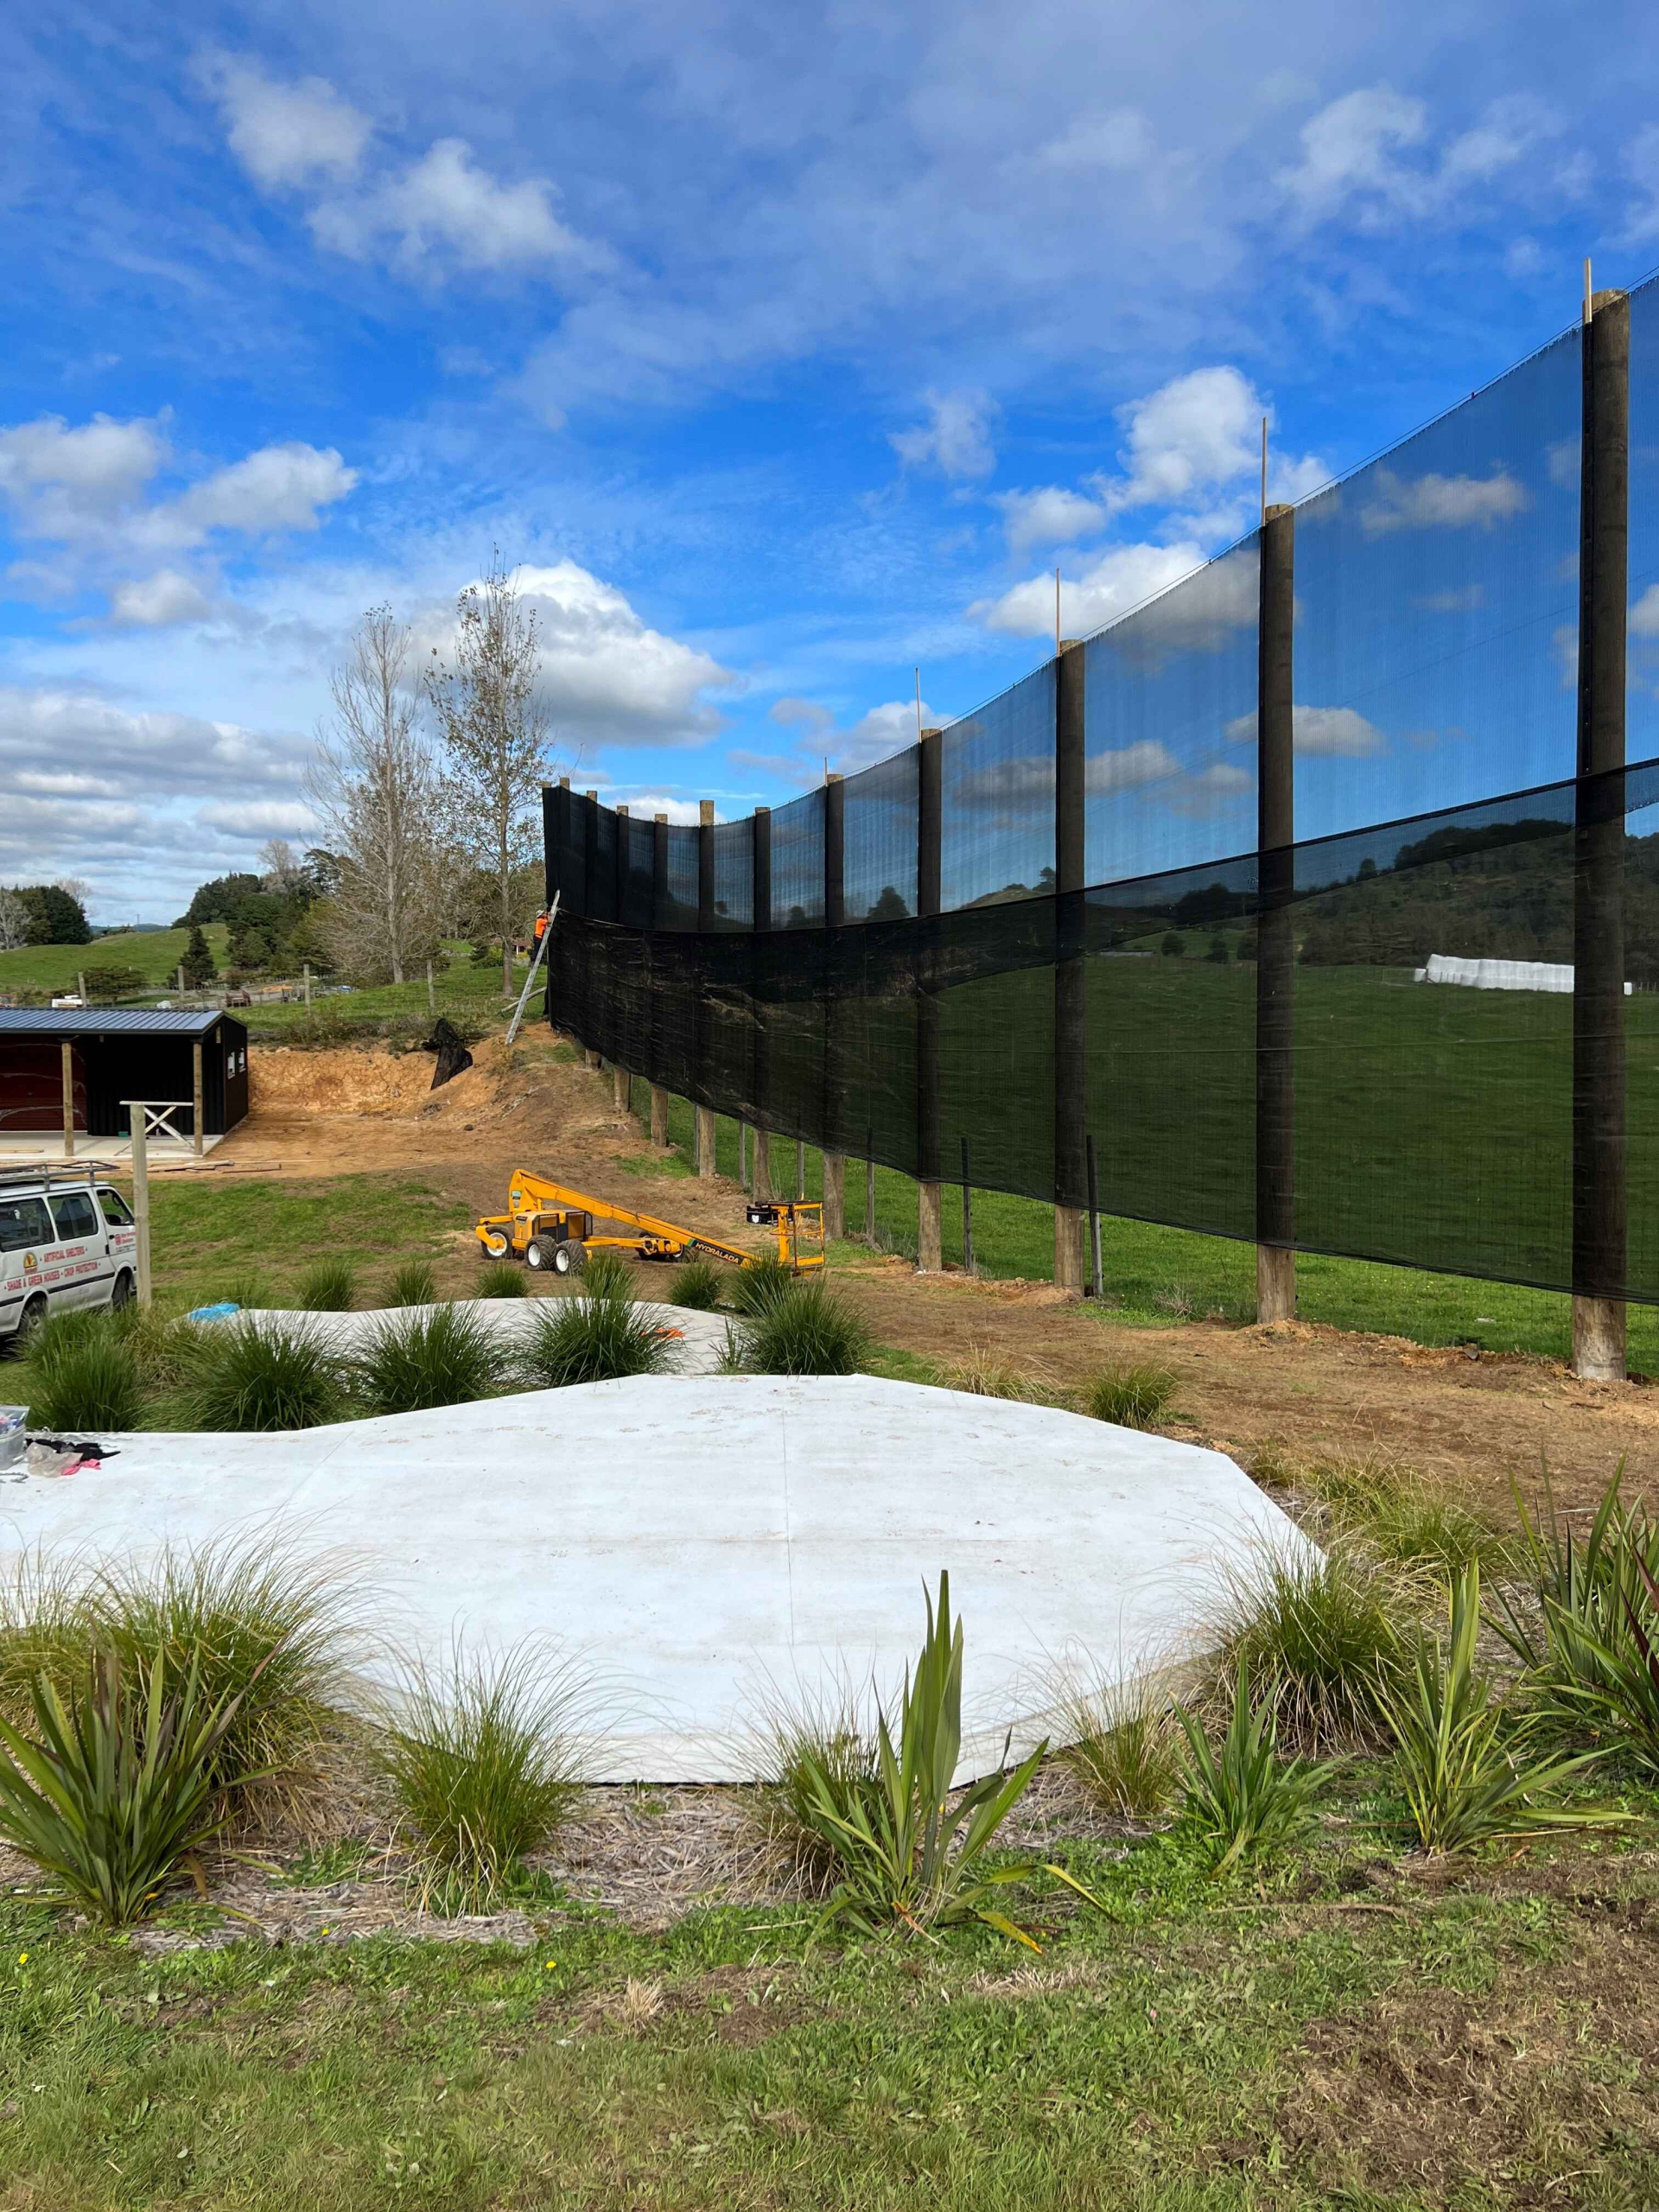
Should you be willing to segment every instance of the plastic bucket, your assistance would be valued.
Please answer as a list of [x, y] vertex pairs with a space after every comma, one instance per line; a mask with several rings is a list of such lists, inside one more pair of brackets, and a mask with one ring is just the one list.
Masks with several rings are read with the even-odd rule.
[[0, 1405], [0, 1471], [10, 1470], [23, 1464], [27, 1454], [26, 1428], [28, 1408]]

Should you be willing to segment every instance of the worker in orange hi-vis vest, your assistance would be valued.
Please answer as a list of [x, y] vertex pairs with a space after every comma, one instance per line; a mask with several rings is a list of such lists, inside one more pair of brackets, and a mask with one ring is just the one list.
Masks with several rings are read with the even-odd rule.
[[547, 930], [549, 918], [547, 912], [543, 910], [537, 913], [534, 927], [534, 940], [538, 944]]

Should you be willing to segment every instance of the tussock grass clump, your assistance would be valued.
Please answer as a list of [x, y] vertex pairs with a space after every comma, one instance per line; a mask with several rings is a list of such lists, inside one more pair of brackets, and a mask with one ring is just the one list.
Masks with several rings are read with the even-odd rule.
[[24, 1370], [17, 1385], [19, 1397], [29, 1405], [30, 1427], [69, 1432], [130, 1431], [143, 1427], [148, 1396], [147, 1380], [134, 1335], [120, 1326], [124, 1315], [105, 1311], [73, 1310], [49, 1317], [29, 1338]]
[[511, 1261], [497, 1261], [490, 1263], [480, 1271], [474, 1295], [481, 1299], [523, 1298], [530, 1294], [527, 1276], [523, 1267]]
[[1392, 1563], [1425, 1566], [1443, 1580], [1453, 1578], [1471, 1564], [1488, 1573], [1504, 1570], [1515, 1558], [1516, 1546], [1490, 1517], [1454, 1491], [1430, 1482], [1413, 1468], [1388, 1460], [1369, 1458], [1319, 1463], [1308, 1470], [1305, 1480], [1340, 1529], [1363, 1540], [1379, 1558]]
[[262, 1432], [300, 1430], [341, 1420], [349, 1410], [341, 1363], [334, 1352], [306, 1328], [272, 1327], [268, 1332], [251, 1321], [233, 1320], [201, 1326], [188, 1355], [181, 1383], [166, 1405], [166, 1426], [205, 1432]]
[[1286, 1735], [1306, 1747], [1325, 1750], [1375, 1743], [1379, 1736], [1379, 1692], [1399, 1677], [1421, 1636], [1412, 1603], [1419, 1593], [1396, 1574], [1387, 1574], [1345, 1541], [1321, 1554], [1310, 1548], [1266, 1552], [1230, 1581], [1216, 1618], [1217, 1678], [1230, 1685], [1242, 1675], [1268, 1688]]
[[1177, 1378], [1169, 1370], [1148, 1365], [1134, 1365], [1104, 1371], [1085, 1388], [1083, 1410], [1096, 1420], [1141, 1431], [1152, 1430], [1168, 1406], [1177, 1388]]
[[799, 1281], [791, 1268], [774, 1257], [766, 1256], [736, 1270], [729, 1284], [729, 1303], [736, 1313], [748, 1319], [758, 1319], [790, 1294]]
[[297, 1304], [301, 1310], [314, 1312], [346, 1312], [354, 1309], [358, 1288], [356, 1271], [348, 1262], [334, 1257], [316, 1262], [302, 1275], [298, 1287]]
[[849, 1375], [858, 1371], [872, 1349], [869, 1332], [859, 1315], [816, 1282], [794, 1285], [784, 1296], [750, 1319], [743, 1332], [742, 1363], [747, 1371], [769, 1375]]
[[23, 1727], [42, 1676], [67, 1707], [88, 1681], [99, 1652], [118, 1657], [130, 1681], [137, 1681], [160, 1655], [175, 1689], [194, 1672], [210, 1707], [237, 1700], [212, 1763], [212, 1784], [237, 1819], [269, 1802], [299, 1818], [315, 1795], [324, 1726], [340, 1703], [356, 1623], [337, 1574], [264, 1541], [170, 1551], [144, 1567], [91, 1567], [34, 1555], [21, 1563], [0, 1593], [0, 1713]]
[[1062, 1700], [1063, 1728], [1070, 1741], [1058, 1756], [1095, 1803], [1116, 1818], [1136, 1821], [1154, 1820], [1168, 1808], [1182, 1770], [1182, 1732], [1169, 1700], [1143, 1679], [1085, 1688], [1067, 1684]]
[[1241, 1667], [1236, 1674], [1231, 1713], [1219, 1746], [1212, 1746], [1199, 1719], [1182, 1707], [1179, 1715], [1187, 1742], [1183, 1802], [1178, 1825], [1217, 1877], [1243, 1861], [1260, 1859], [1292, 1845], [1313, 1825], [1313, 1799], [1323, 1781], [1317, 1770], [1299, 1760], [1284, 1763], [1278, 1758], [1278, 1712], [1271, 1694], [1253, 1704], [1248, 1668]]
[[486, 1325], [464, 1306], [449, 1305], [382, 1323], [352, 1364], [352, 1391], [366, 1410], [374, 1414], [389, 1414], [472, 1402], [493, 1395], [501, 1387], [507, 1363], [501, 1344]]
[[395, 1271], [391, 1280], [387, 1300], [390, 1307], [400, 1308], [434, 1304], [437, 1299], [435, 1277], [431, 1265], [427, 1260], [416, 1258], [404, 1261]]
[[682, 1263], [676, 1273], [669, 1297], [674, 1305], [690, 1310], [710, 1312], [719, 1310], [726, 1286], [725, 1274], [719, 1264], [708, 1259], [694, 1258]]
[[591, 1685], [574, 1664], [531, 1643], [472, 1656], [458, 1643], [443, 1668], [415, 1662], [406, 1668], [378, 1749], [383, 1770], [422, 1853], [423, 1902], [456, 1911], [483, 1910], [498, 1897], [526, 1853], [545, 1845], [570, 1815], [582, 1788], [580, 1738], [592, 1697]]
[[537, 1313], [531, 1334], [516, 1356], [518, 1371], [526, 1388], [558, 1388], [664, 1371], [669, 1363], [670, 1344], [655, 1323], [630, 1300], [581, 1298], [547, 1302]]
[[[251, 1788], [255, 1802], [274, 1800], [290, 1814], [299, 1814], [315, 1791], [325, 1727], [344, 1699], [343, 1679], [356, 1633], [355, 1614], [337, 1573], [264, 1541], [213, 1545], [186, 1552], [168, 1552], [143, 1573], [114, 1572], [101, 1578], [91, 1598], [94, 1638], [136, 1668], [149, 1653], [162, 1652], [176, 1680], [195, 1667], [209, 1701], [238, 1700], [213, 1764], [215, 1787], [236, 1799], [238, 1814]], [[251, 1785], [236, 1781], [238, 1776], [258, 1777]]]
[[963, 1360], [944, 1366], [940, 1378], [944, 1386], [968, 1394], [999, 1400], [1039, 1403], [1052, 1402], [1057, 1392], [1057, 1379], [1052, 1370], [1038, 1362], [1020, 1365], [998, 1354], [992, 1346], [982, 1341], [974, 1341]]
[[805, 1698], [794, 1704], [777, 1700], [761, 1717], [762, 1757], [769, 1778], [754, 1794], [748, 1806], [765, 1856], [790, 1885], [809, 1895], [825, 1895], [843, 1872], [841, 1853], [823, 1816], [827, 1804], [844, 1821], [872, 1805], [877, 1775], [878, 1746], [849, 1688], [830, 1700]]
[[637, 1294], [633, 1270], [617, 1253], [602, 1249], [589, 1255], [582, 1281], [582, 1295], [589, 1300], [632, 1301]]

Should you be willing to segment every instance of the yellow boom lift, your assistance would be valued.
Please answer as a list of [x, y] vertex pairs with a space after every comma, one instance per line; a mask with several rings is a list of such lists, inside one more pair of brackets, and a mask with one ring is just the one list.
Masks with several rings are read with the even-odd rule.
[[[758, 1264], [754, 1255], [733, 1244], [645, 1213], [631, 1211], [525, 1171], [513, 1172], [505, 1215], [480, 1218], [474, 1230], [486, 1255], [492, 1259], [522, 1258], [529, 1267], [564, 1275], [581, 1274], [591, 1251], [607, 1249], [631, 1254], [643, 1259], [674, 1262], [692, 1255], [708, 1255], [742, 1268]], [[819, 1203], [801, 1201], [750, 1202], [746, 1216], [750, 1224], [775, 1230], [778, 1261], [799, 1273], [823, 1266], [823, 1209]]]

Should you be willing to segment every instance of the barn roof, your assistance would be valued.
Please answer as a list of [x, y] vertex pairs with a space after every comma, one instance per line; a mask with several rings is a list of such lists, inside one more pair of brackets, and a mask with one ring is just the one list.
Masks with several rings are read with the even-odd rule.
[[56, 1040], [88, 1037], [206, 1036], [219, 1024], [236, 1018], [214, 1010], [160, 1011], [127, 1008], [38, 1009], [33, 1008], [0, 1008], [0, 1045], [10, 1039], [41, 1039]]

